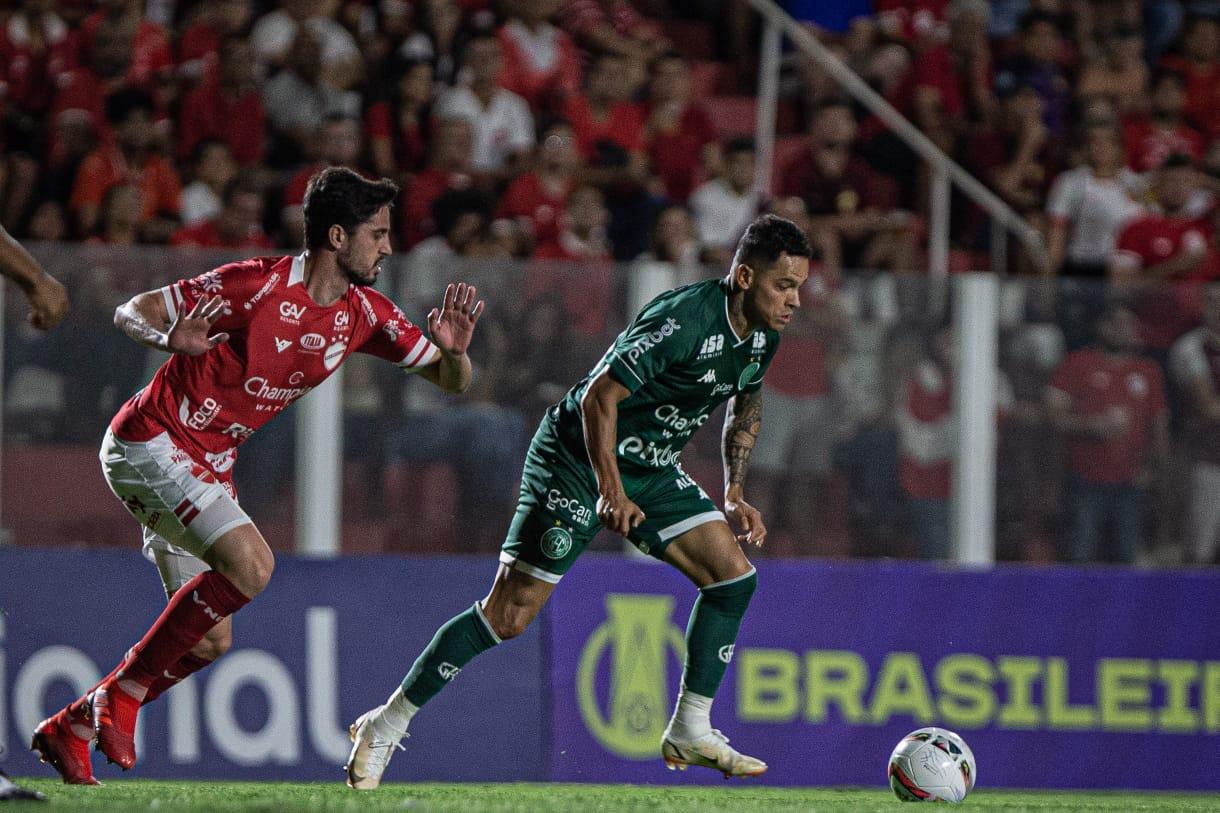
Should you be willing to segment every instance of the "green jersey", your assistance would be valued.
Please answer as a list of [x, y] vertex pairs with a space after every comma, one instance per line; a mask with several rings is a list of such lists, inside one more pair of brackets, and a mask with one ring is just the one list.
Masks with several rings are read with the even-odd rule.
[[683, 447], [716, 407], [738, 392], [756, 392], [779, 344], [777, 331], [759, 329], [738, 337], [728, 317], [728, 288], [722, 280], [707, 280], [667, 291], [648, 304], [619, 336], [591, 372], [568, 393], [553, 412], [559, 442], [578, 460], [588, 460], [583, 433], [581, 401], [590, 383], [608, 367], [614, 378], [632, 393], [618, 405], [616, 449], [620, 465], [653, 470], [674, 466]]

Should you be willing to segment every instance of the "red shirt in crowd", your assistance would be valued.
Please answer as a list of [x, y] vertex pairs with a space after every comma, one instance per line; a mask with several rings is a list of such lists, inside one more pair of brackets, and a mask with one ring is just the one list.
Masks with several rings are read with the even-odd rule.
[[853, 214], [871, 208], [887, 211], [897, 208], [898, 198], [897, 187], [894, 181], [872, 170], [862, 158], [851, 156], [843, 175], [836, 179], [826, 178], [819, 170], [810, 151], [802, 152], [784, 168], [779, 185], [779, 195], [784, 196], [799, 196], [805, 200], [811, 215]]
[[1125, 226], [1118, 236], [1116, 262], [1130, 269], [1142, 271], [1164, 262], [1184, 251], [1194, 250], [1202, 257], [1198, 269], [1137, 298], [1133, 308], [1140, 322], [1142, 340], [1149, 348], [1166, 349], [1180, 336], [1199, 322], [1202, 307], [1201, 282], [1215, 275], [1214, 262], [1208, 258], [1209, 228], [1203, 220], [1170, 218], [1154, 214], [1138, 218]]
[[1184, 124], [1179, 124], [1169, 128], [1157, 127], [1148, 116], [1126, 120], [1123, 125], [1123, 137], [1127, 155], [1127, 165], [1136, 172], [1143, 173], [1159, 169], [1170, 155], [1185, 154], [1197, 160], [1203, 158], [1204, 142], [1202, 136], [1194, 129]]
[[[132, 42], [130, 66], [124, 78], [130, 84], [150, 90], [157, 81], [170, 73], [174, 65], [169, 36], [163, 27], [147, 19], [140, 20]], [[83, 52], [87, 52], [97, 29], [105, 19], [105, 11], [97, 11], [83, 21], [81, 35]]]
[[550, 194], [536, 173], [531, 172], [522, 175], [509, 186], [499, 201], [496, 218], [517, 221], [528, 220], [536, 243], [541, 244], [557, 240], [559, 232], [559, 218], [566, 206], [569, 195], [575, 182], [569, 181], [558, 195]]
[[234, 100], [225, 93], [216, 79], [209, 77], [185, 97], [178, 119], [179, 143], [179, 157], [185, 160], [200, 141], [207, 138], [217, 138], [228, 144], [239, 164], [245, 165], [261, 161], [265, 152], [265, 112], [260, 93], [254, 88]]
[[612, 106], [609, 114], [604, 120], [596, 118], [585, 96], [578, 95], [569, 98], [564, 116], [572, 125], [580, 152], [586, 161], [597, 163], [599, 142], [609, 142], [628, 152], [642, 152], [644, 148], [644, 116], [640, 105], [627, 102], [618, 102]]
[[179, 178], [171, 163], [161, 155], [151, 153], [141, 167], [129, 164], [120, 150], [114, 146], [104, 146], [86, 156], [79, 167], [68, 206], [75, 211], [86, 205], [101, 206], [106, 193], [112, 186], [121, 183], [129, 183], [140, 188], [143, 200], [143, 217], [149, 219], [161, 214], [174, 216], [178, 214], [181, 185]]
[[530, 57], [526, 38], [530, 35], [522, 23], [510, 21], [498, 29], [497, 35], [502, 47], [502, 68], [498, 83], [503, 87], [521, 96], [535, 113], [548, 109], [557, 110], [566, 98], [579, 93], [581, 82], [581, 68], [580, 53], [569, 36], [561, 30], [553, 28], [555, 55], [552, 65], [540, 69]]
[[1075, 434], [1068, 441], [1069, 469], [1089, 483], [1125, 483], [1133, 481], [1142, 469], [1152, 437], [1152, 425], [1167, 411], [1161, 370], [1152, 360], [1135, 356], [1112, 356], [1098, 349], [1085, 349], [1069, 353], [1048, 385], [1071, 398], [1073, 414], [1085, 416], [1098, 415], [1116, 407], [1125, 410], [1128, 419], [1126, 431], [1109, 439], [1097, 439]]
[[272, 242], [260, 228], [251, 232], [236, 240], [227, 239], [223, 236], [214, 220], [210, 220], [177, 230], [171, 237], [171, 246], [192, 246], [204, 248], [242, 248], [262, 250], [269, 250], [274, 247]]
[[366, 134], [370, 143], [381, 140], [391, 142], [396, 163], [400, 170], [413, 173], [423, 168], [426, 159], [427, 135], [424, 128], [418, 121], [405, 125], [400, 121], [396, 122], [392, 105], [384, 100], [370, 105], [366, 112], [365, 121]]
[[220, 295], [232, 303], [217, 322], [214, 330], [230, 333], [231, 339], [201, 356], [174, 354], [160, 366], [150, 383], [122, 406], [110, 425], [116, 437], [130, 441], [148, 441], [166, 432], [178, 447], [226, 481], [230, 477], [238, 446], [270, 419], [329, 377], [353, 351], [385, 358], [412, 372], [431, 362], [438, 351], [391, 301], [374, 289], [351, 286], [335, 304], [323, 308], [311, 299], [304, 285], [304, 255], [294, 257], [263, 257], [226, 265], [161, 289], [171, 320], [204, 298]]
[[13, 15], [0, 30], [0, 103], [6, 99], [22, 110], [32, 114], [45, 113], [51, 106], [61, 81], [66, 78], [67, 72], [75, 68], [77, 62], [74, 39], [64, 23], [57, 17], [51, 17], [49, 22], [43, 25], [43, 46], [36, 50], [32, 47], [33, 33], [24, 15]]
[[1213, 137], [1220, 134], [1220, 63], [1213, 62], [1204, 68], [1199, 68], [1192, 62], [1180, 56], [1169, 55], [1162, 58], [1161, 65], [1182, 74], [1186, 79], [1185, 93], [1186, 97], [1185, 114], [1199, 130]]
[[717, 142], [718, 136], [710, 116], [701, 106], [693, 104], [686, 106], [674, 130], [654, 132], [647, 146], [654, 173], [664, 182], [668, 199], [679, 202], [685, 202], [693, 190], [702, 181], [703, 167], [703, 152], [707, 145]]
[[432, 203], [445, 192], [451, 189], [465, 189], [472, 185], [472, 178], [469, 174], [428, 167], [414, 177], [403, 196], [402, 210], [400, 214], [400, 230], [403, 248], [408, 249], [435, 232], [435, 224], [431, 211]]

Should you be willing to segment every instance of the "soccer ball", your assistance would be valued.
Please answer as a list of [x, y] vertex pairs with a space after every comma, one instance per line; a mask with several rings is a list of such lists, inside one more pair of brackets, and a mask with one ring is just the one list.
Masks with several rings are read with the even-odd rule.
[[972, 789], [977, 777], [975, 758], [966, 743], [955, 733], [942, 728], [928, 727], [911, 732], [898, 743], [889, 758], [888, 775], [890, 785], [897, 797], [904, 801], [934, 801], [961, 802]]

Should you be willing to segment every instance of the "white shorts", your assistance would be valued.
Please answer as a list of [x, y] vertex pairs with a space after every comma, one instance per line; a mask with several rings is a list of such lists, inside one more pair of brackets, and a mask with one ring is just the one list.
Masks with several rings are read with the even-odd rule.
[[201, 559], [213, 543], [226, 532], [251, 521], [238, 504], [230, 483], [219, 481], [207, 468], [196, 462], [164, 433], [144, 443], [118, 440], [108, 428], [99, 454], [104, 476], [110, 488], [134, 517], [144, 526], [143, 551], [145, 556], [156, 564], [170, 594], [196, 574], [208, 568]]

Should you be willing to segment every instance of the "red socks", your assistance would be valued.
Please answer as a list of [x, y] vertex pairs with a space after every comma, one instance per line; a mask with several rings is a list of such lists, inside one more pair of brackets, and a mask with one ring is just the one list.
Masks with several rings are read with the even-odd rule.
[[143, 688], [144, 692], [129, 692], [141, 699], [159, 680], [167, 682], [161, 691], [177, 682], [179, 673], [170, 671], [209, 630], [225, 617], [232, 614], [251, 600], [233, 585], [228, 578], [213, 569], [196, 575], [173, 595], [165, 609], [140, 642], [134, 647], [122, 670], [120, 680], [124, 683], [133, 682]]
[[174, 667], [167, 671], [173, 678], [163, 675], [150, 686], [142, 704], [147, 705], [166, 691], [192, 674], [201, 670], [210, 665], [213, 661], [200, 658], [188, 652], [178, 662]]

